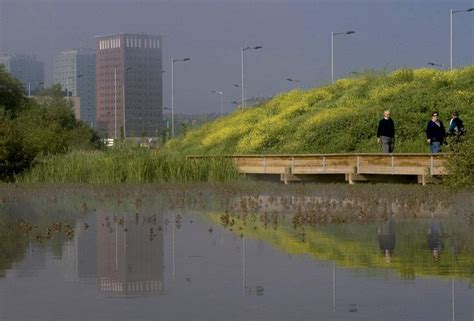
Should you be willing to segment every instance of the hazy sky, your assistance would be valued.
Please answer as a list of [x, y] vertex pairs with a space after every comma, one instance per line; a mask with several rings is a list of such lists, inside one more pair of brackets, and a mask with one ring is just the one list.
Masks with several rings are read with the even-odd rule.
[[[240, 90], [232, 85], [240, 82], [240, 47], [250, 45], [262, 45], [262, 50], [246, 52], [246, 77], [247, 97], [270, 96], [296, 86], [285, 78], [300, 79], [305, 88], [330, 82], [330, 32], [355, 30], [356, 34], [335, 37], [335, 77], [341, 77], [352, 72], [372, 68], [422, 67], [431, 62], [449, 65], [449, 9], [466, 9], [474, 6], [474, 0], [435, 1], [431, 0], [406, 1], [372, 0], [333, 1], [265, 0], [258, 1], [244, 0], [151, 0], [143, 1], [119, 0], [0, 0], [0, 52], [9, 54], [20, 53], [33, 53], [46, 63], [47, 83], [52, 79], [52, 61], [58, 52], [71, 48], [94, 47], [94, 36], [122, 32], [160, 34], [164, 36], [164, 106], [170, 107], [170, 58], [192, 57], [191, 62], [175, 64], [175, 111], [189, 113], [218, 112], [220, 107], [219, 96], [210, 93], [211, 89], [224, 91], [225, 110], [230, 111], [234, 106], [229, 102], [240, 99]], [[474, 11], [454, 15], [454, 66], [474, 64]]]

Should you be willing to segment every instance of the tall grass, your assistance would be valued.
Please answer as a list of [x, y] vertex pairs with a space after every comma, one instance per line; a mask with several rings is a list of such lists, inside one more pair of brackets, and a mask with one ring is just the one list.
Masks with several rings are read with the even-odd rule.
[[237, 180], [241, 178], [230, 160], [221, 158], [196, 160], [192, 159], [187, 159], [183, 156], [136, 147], [137, 148], [128, 147], [124, 148], [115, 148], [104, 151], [75, 151], [65, 155], [53, 155], [42, 158], [34, 168], [19, 178], [19, 182], [32, 183], [89, 183], [98, 184], [121, 183], [156, 183], [171, 182], [175, 183], [196, 182], [228, 182]]

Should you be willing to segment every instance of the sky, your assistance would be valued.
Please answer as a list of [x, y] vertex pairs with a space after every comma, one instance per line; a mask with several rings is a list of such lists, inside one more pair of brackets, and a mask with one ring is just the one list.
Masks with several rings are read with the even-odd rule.
[[[449, 65], [449, 9], [461, 10], [474, 7], [474, 0], [435, 1], [431, 0], [330, 0], [145, 0], [0, 0], [0, 54], [34, 54], [45, 63], [46, 82], [51, 83], [54, 57], [61, 51], [81, 47], [94, 48], [94, 36], [121, 32], [159, 34], [163, 36], [164, 88], [164, 107], [170, 107], [171, 70], [171, 58], [191, 57], [190, 62], [175, 64], [175, 112], [192, 114], [220, 112], [220, 97], [210, 91], [224, 91], [224, 111], [228, 112], [235, 108], [231, 101], [240, 101], [240, 89], [232, 86], [241, 82], [240, 48], [244, 46], [263, 46], [261, 50], [245, 51], [245, 81], [248, 97], [269, 97], [296, 87], [296, 83], [288, 82], [287, 78], [300, 80], [303, 88], [309, 88], [329, 83], [331, 79], [331, 32], [355, 31], [354, 35], [342, 35], [335, 37], [334, 50], [335, 78], [370, 69], [394, 69], [404, 67], [428, 67], [427, 62]], [[454, 67], [472, 65], [474, 61], [474, 12], [461, 12], [454, 15], [453, 23], [454, 35]]]

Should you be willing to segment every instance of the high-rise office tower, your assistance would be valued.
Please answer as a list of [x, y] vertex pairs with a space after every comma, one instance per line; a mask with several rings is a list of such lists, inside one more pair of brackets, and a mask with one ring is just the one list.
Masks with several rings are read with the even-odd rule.
[[143, 34], [117, 34], [106, 36], [100, 36], [96, 38], [96, 66], [97, 126], [102, 133], [114, 138], [119, 138], [123, 133], [126, 137], [157, 136], [162, 119], [162, 37]]
[[75, 49], [61, 52], [55, 59], [54, 64], [53, 82], [60, 85], [67, 96], [75, 96], [80, 98], [79, 118], [91, 127], [95, 127], [96, 117], [96, 91], [95, 80], [96, 82], [95, 67], [96, 59], [94, 50], [90, 49]]
[[12, 56], [0, 56], [0, 64], [4, 65], [7, 72], [8, 72], [20, 81], [24, 87], [27, 94], [34, 94], [38, 91], [44, 89], [44, 63], [37, 60], [35, 56], [23, 55], [16, 55]]

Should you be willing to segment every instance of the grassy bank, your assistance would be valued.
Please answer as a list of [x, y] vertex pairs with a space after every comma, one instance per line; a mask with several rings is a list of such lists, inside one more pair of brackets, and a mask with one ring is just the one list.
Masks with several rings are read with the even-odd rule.
[[223, 159], [193, 160], [188, 160], [183, 156], [164, 154], [157, 150], [150, 150], [142, 148], [127, 147], [110, 149], [103, 151], [75, 151], [65, 155], [54, 155], [42, 158], [32, 170], [19, 177], [19, 182], [32, 183], [91, 183], [95, 184], [126, 183], [197, 182], [225, 182], [237, 180], [240, 176], [233, 166], [231, 161]]
[[450, 71], [443, 71], [431, 69], [401, 69], [390, 74], [384, 73], [368, 73], [356, 75], [352, 78], [341, 79], [333, 84], [304, 91], [296, 90], [281, 94], [262, 104], [245, 110], [239, 110], [226, 117], [189, 132], [183, 137], [169, 142], [167, 148], [188, 154], [285, 153], [330, 153], [353, 152], [379, 152], [380, 148], [376, 141], [377, 124], [384, 110], [390, 109], [396, 126], [396, 143], [395, 152], [429, 152], [424, 131], [432, 111], [438, 111], [443, 122], [447, 125], [452, 111], [459, 111], [467, 129], [474, 128], [474, 65], [466, 68]]

